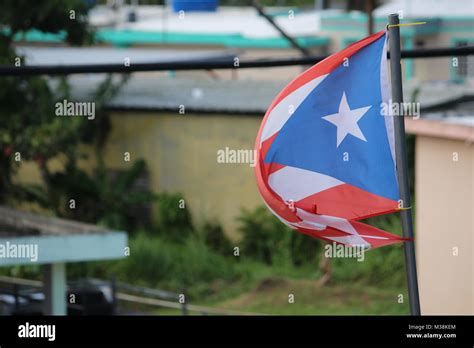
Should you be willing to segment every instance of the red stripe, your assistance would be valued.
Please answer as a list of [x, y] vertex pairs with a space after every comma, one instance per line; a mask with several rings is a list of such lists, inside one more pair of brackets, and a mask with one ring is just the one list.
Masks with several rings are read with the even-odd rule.
[[376, 248], [392, 244], [399, 243], [406, 240], [406, 238], [401, 237], [397, 235], [384, 231], [372, 226], [356, 221], [350, 221], [350, 222], [360, 235], [367, 235], [388, 238], [386, 239], [376, 239], [361, 237], [365, 240], [372, 245], [372, 248]]
[[[399, 236], [360, 222], [354, 221], [349, 221], [351, 224], [361, 236], [360, 237], [370, 244], [372, 249], [405, 241], [407, 239]], [[326, 237], [340, 237], [351, 236], [351, 234], [341, 231], [332, 227], [328, 227], [323, 230], [314, 230], [298, 227], [297, 230], [302, 233], [306, 234], [310, 236], [339, 244], [346, 245], [344, 244]], [[368, 238], [363, 236], [383, 237], [384, 239]]]
[[393, 200], [382, 197], [348, 184], [342, 184], [331, 188], [311, 195], [295, 203], [297, 207], [316, 214], [334, 216], [344, 218], [350, 220], [354, 219], [358, 220], [367, 218], [373, 216], [395, 212], [399, 210], [398, 206], [398, 202]]

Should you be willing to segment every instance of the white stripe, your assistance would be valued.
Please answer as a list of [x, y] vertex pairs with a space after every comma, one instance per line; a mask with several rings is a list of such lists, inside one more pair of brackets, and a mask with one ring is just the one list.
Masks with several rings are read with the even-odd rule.
[[272, 136], [281, 129], [291, 116], [314, 88], [321, 83], [328, 74], [318, 77], [308, 82], [291, 93], [281, 100], [273, 109], [270, 113], [264, 126], [261, 134], [260, 145], [264, 141]]
[[[388, 31], [386, 34], [386, 38], [382, 52], [380, 70], [380, 78], [381, 94], [382, 102], [387, 106], [391, 97], [391, 86], [390, 81], [388, 75], [387, 67], [388, 63], [387, 56], [387, 51]], [[395, 151], [394, 128], [394, 122], [391, 108], [387, 108], [390, 116], [385, 115], [384, 118], [391, 153], [393, 162], [395, 167]]]
[[378, 236], [366, 235], [360, 235], [361, 237], [374, 239], [387, 240], [390, 238]]
[[325, 229], [326, 229], [327, 226], [319, 224], [313, 222], [305, 221], [300, 221], [302, 222], [291, 223], [292, 226], [297, 227], [314, 230], [321, 231]]
[[296, 215], [306, 222], [311, 222], [331, 227], [350, 234], [354, 235], [358, 235], [358, 233], [352, 225], [347, 219], [325, 215], [319, 215], [310, 213], [296, 207], [297, 210]]
[[315, 172], [290, 166], [286, 166], [278, 170], [270, 175], [268, 181], [270, 187], [285, 201], [293, 200], [295, 202], [305, 198], [311, 195], [345, 183], [330, 176]]
[[362, 245], [369, 248], [372, 246], [361, 237], [377, 239], [387, 239], [389, 238], [364, 235], [359, 235], [355, 228], [350, 224], [348, 220], [341, 218], [324, 215], [318, 215], [309, 213], [296, 207], [296, 215], [304, 221], [295, 223], [287, 221], [279, 216], [269, 207], [268, 207], [279, 219], [291, 228], [296, 229], [297, 227], [321, 231], [329, 227], [351, 234], [347, 236], [321, 236], [327, 239], [352, 246]]
[[342, 236], [338, 237], [332, 236], [321, 236], [323, 237], [343, 244], [351, 246], [363, 246], [367, 248], [371, 247], [372, 246], [360, 237], [356, 235], [351, 235], [349, 236]]

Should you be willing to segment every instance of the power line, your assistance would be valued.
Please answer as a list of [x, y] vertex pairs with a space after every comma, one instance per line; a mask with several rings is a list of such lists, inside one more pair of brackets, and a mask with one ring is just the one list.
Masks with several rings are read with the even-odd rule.
[[261, 16], [275, 28], [293, 47], [301, 52], [305, 56], [310, 56], [310, 51], [300, 44], [281, 27], [276, 23], [272, 16], [268, 15], [258, 1], [259, 0], [253, 0], [249, 2], [257, 11], [260, 16]]
[[[234, 59], [226, 60], [219, 59], [215, 60], [187, 61], [177, 61], [149, 63], [139, 63], [127, 65], [123, 64], [98, 64], [76, 65], [53, 65], [31, 66], [22, 66], [18, 67], [12, 66], [0, 65], [0, 76], [24, 76], [47, 75], [61, 75], [95, 73], [127, 73], [131, 72], [181, 70], [211, 70], [253, 68], [263, 68], [280, 67], [304, 65], [312, 65], [326, 58], [328, 56], [309, 56], [301, 57], [270, 59], [246, 60], [236, 63]], [[401, 52], [401, 58], [419, 59], [424, 58], [454, 57], [474, 55], [474, 46], [464, 46], [466, 47], [446, 48], [432, 48], [409, 50], [405, 50]]]

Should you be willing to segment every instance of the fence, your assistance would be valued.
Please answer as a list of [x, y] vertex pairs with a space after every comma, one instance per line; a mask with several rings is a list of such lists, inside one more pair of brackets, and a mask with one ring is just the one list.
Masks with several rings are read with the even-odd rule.
[[[180, 294], [168, 291], [138, 286], [121, 282], [117, 282], [114, 280], [109, 281], [101, 279], [90, 278], [85, 280], [92, 284], [101, 284], [110, 286], [112, 294], [112, 302], [115, 307], [119, 301], [157, 307], [175, 309], [179, 309], [182, 315], [186, 315], [190, 312], [196, 312], [203, 315], [261, 315], [256, 313], [243, 312], [219, 308], [187, 304], [186, 301], [180, 302]], [[0, 276], [0, 284], [7, 284], [13, 287], [12, 294], [15, 299], [15, 308], [19, 308], [19, 300], [24, 292], [24, 288], [40, 288], [43, 286], [43, 282], [34, 280], [4, 276]]]

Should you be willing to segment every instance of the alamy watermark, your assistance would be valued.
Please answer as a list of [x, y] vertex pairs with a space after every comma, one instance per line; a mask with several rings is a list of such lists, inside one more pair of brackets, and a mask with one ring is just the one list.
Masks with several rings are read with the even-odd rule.
[[30, 259], [31, 262], [36, 262], [38, 259], [38, 244], [21, 244], [11, 243], [8, 241], [5, 243], [0, 243], [0, 258], [19, 258]]
[[420, 103], [414, 102], [402, 102], [400, 103], [394, 102], [390, 99], [387, 103], [383, 102], [380, 104], [381, 110], [381, 114], [384, 116], [410, 116], [414, 119], [420, 119]]
[[61, 102], [57, 102], [55, 105], [55, 112], [56, 116], [67, 116], [71, 117], [74, 116], [87, 117], [88, 120], [95, 120], [95, 102], [72, 102], [65, 99]]
[[54, 324], [31, 324], [27, 322], [18, 326], [18, 338], [45, 338], [49, 341], [55, 341], [56, 334], [55, 328], [56, 328]]
[[326, 244], [324, 248], [325, 251], [323, 255], [327, 258], [356, 258], [358, 262], [364, 261], [365, 257], [365, 252], [368, 246], [364, 245], [356, 245], [350, 246], [339, 244], [334, 242], [331, 244]]
[[225, 149], [219, 149], [217, 152], [217, 163], [242, 163], [249, 164], [250, 167], [255, 167], [256, 163], [257, 151], [248, 149], [230, 149], [229, 147], [225, 147]]

